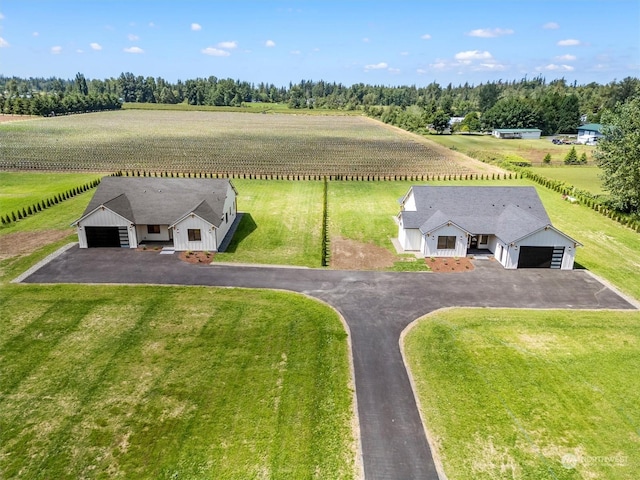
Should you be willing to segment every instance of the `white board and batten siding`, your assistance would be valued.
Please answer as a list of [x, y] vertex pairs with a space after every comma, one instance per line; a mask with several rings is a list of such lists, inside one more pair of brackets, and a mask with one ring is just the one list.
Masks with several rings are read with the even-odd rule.
[[222, 216], [221, 223], [218, 228], [217, 233], [218, 242], [222, 242], [227, 234], [237, 215], [237, 198], [235, 192], [229, 184], [224, 204], [224, 210]]
[[571, 239], [560, 233], [552, 227], [539, 230], [507, 247], [508, 253], [504, 267], [508, 269], [516, 269], [518, 265], [520, 249], [520, 247], [547, 247], [564, 248], [564, 252], [560, 269], [565, 270], [573, 270], [576, 250], [576, 243]]
[[[422, 250], [425, 257], [465, 257], [467, 252], [468, 237], [466, 232], [465, 232], [452, 223], [451, 225], [444, 225], [429, 233], [423, 236], [424, 242]], [[455, 249], [438, 249], [438, 236], [456, 236]]]
[[106, 207], [101, 206], [80, 220], [76, 225], [79, 243], [79, 248], [88, 248], [88, 244], [86, 234], [85, 227], [127, 227], [129, 243], [130, 248], [136, 248], [138, 244], [136, 234], [136, 230], [130, 221]]
[[140, 239], [140, 242], [149, 241], [156, 241], [167, 242], [171, 240], [168, 225], [159, 225], [160, 233], [155, 234], [148, 232], [148, 225], [136, 225], [136, 231], [138, 239]]
[[[211, 224], [193, 213], [186, 216], [173, 226], [173, 237], [174, 247], [176, 251], [217, 251], [217, 229]], [[191, 230], [200, 230], [200, 241], [189, 241], [188, 231]]]

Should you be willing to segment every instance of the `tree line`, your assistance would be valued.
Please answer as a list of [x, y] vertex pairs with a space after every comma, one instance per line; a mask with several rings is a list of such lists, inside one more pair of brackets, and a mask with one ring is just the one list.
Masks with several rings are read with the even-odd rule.
[[541, 76], [510, 81], [498, 81], [472, 85], [468, 84], [440, 86], [436, 81], [423, 86], [387, 86], [358, 83], [350, 86], [334, 82], [304, 80], [284, 87], [262, 82], [258, 84], [228, 78], [220, 79], [214, 76], [169, 82], [161, 77], [137, 76], [130, 72], [123, 72], [116, 78], [86, 80], [80, 72], [74, 79], [0, 77], [1, 107], [3, 113], [24, 113], [43, 114], [119, 108], [119, 102], [204, 105], [219, 106], [240, 106], [248, 102], [284, 103], [293, 109], [327, 109], [360, 110], [369, 115], [411, 131], [420, 131], [429, 126], [440, 132], [447, 128], [451, 117], [465, 117], [455, 128], [469, 132], [500, 128], [541, 128], [543, 135], [574, 133], [581, 123], [598, 123], [603, 112], [634, 97], [640, 85], [639, 78], [629, 77], [603, 85], [593, 82], [585, 85], [571, 84], [564, 79], [547, 80]]

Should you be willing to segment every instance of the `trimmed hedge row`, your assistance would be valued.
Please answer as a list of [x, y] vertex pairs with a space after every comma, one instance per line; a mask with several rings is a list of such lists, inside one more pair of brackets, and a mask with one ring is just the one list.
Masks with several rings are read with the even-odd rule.
[[100, 183], [100, 179], [96, 179], [96, 180], [55, 195], [52, 197], [37, 202], [33, 205], [19, 209], [8, 214], [0, 215], [0, 218], [2, 225], [7, 225], [40, 212], [52, 206], [74, 197], [91, 189], [96, 187]]
[[330, 257], [329, 245], [328, 218], [328, 182], [325, 177], [323, 184], [323, 202], [322, 225], [322, 236], [321, 259], [321, 265], [324, 267], [328, 266]]
[[226, 172], [220, 173], [196, 172], [185, 172], [181, 173], [162, 171], [118, 171], [115, 176], [186, 178], [216, 178], [239, 179], [270, 180], [319, 181], [325, 179], [329, 181], [428, 181], [477, 180], [503, 180], [517, 178], [515, 173], [502, 174], [498, 173], [484, 174], [446, 174], [404, 175], [383, 176], [379, 175], [312, 175], [284, 174], [261, 174]]

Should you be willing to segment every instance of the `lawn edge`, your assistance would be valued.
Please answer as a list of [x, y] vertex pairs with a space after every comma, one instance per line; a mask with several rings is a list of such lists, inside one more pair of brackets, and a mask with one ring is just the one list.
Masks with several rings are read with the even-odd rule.
[[405, 350], [405, 338], [407, 334], [423, 320], [444, 311], [457, 309], [461, 307], [447, 307], [437, 309], [413, 320], [401, 331], [398, 341], [402, 360], [407, 374], [421, 421], [423, 430], [429, 446], [439, 480], [449, 480], [444, 470], [444, 465], [442, 461], [441, 454], [437, 447], [437, 443], [433, 437], [432, 433], [428, 427], [426, 420], [423, 413], [423, 408], [421, 404], [413, 374], [409, 364]]

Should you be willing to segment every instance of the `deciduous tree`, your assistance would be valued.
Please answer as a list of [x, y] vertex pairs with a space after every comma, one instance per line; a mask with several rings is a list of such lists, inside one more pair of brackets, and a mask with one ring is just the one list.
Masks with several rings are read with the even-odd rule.
[[595, 157], [598, 165], [602, 170], [602, 178], [604, 187], [608, 192], [615, 208], [624, 212], [640, 214], [640, 92], [636, 92], [636, 98], [623, 104], [619, 104], [614, 110], [605, 112], [602, 116], [603, 132], [605, 137], [599, 140], [595, 153]]

